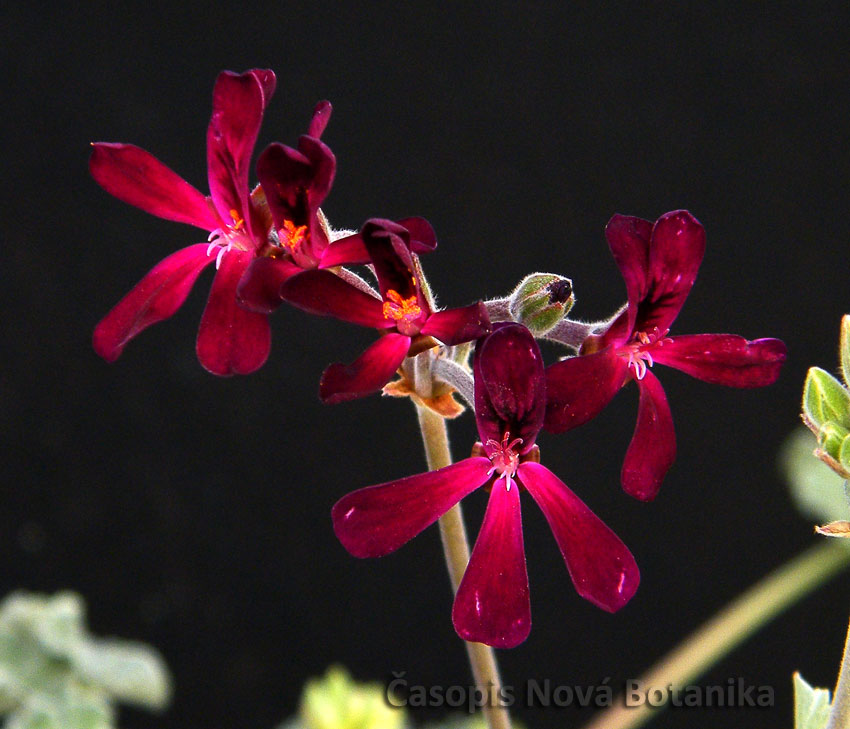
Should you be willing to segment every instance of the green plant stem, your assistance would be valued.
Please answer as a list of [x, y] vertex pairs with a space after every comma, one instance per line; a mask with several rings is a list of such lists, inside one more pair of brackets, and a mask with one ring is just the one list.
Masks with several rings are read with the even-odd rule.
[[[813, 546], [772, 572], [729, 604], [648, 670], [641, 680], [641, 693], [645, 694], [653, 686], [664, 690], [665, 695], [670, 695], [666, 688], [670, 685], [685, 686], [772, 619], [850, 564], [850, 551], [841, 539]], [[642, 725], [659, 710], [646, 703], [628, 708], [622, 696], [613, 706], [601, 713], [586, 725], [583, 729], [633, 729]], [[846, 671], [848, 659], [846, 652], [842, 672], [845, 682], [850, 683], [850, 668]], [[850, 726], [846, 723], [834, 725], [842, 728]]]
[[[501, 694], [501, 684], [494, 651], [491, 647], [480, 643], [465, 642], [475, 683], [484, 696], [488, 697], [483, 706], [485, 718], [490, 729], [510, 729], [510, 717], [506, 707], [498, 705], [498, 699]], [[460, 505], [457, 504], [438, 520], [445, 558], [454, 593], [456, 593], [469, 560], [470, 552]], [[451, 464], [451, 457], [445, 420], [428, 408], [416, 407], [429, 470], [435, 470]]]
[[850, 625], [848, 625], [848, 631], [844, 647], [842, 661], [834, 693], [832, 705], [826, 729], [850, 729]]

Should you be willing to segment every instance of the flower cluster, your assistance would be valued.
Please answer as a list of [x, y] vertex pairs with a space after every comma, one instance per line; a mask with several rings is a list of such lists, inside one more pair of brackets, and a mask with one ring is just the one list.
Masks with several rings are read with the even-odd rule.
[[[321, 209], [334, 181], [336, 157], [320, 139], [332, 112], [329, 102], [320, 102], [296, 148], [274, 143], [263, 150], [256, 163], [257, 186], [250, 187], [251, 158], [263, 116], [276, 84], [272, 71], [255, 69], [242, 74], [223, 71], [216, 80], [207, 139], [209, 195], [204, 195], [143, 149], [127, 144], [94, 143], [89, 169], [97, 182], [116, 197], [160, 217], [194, 225], [210, 233], [206, 241], [182, 249], [162, 260], [96, 325], [94, 349], [109, 362], [117, 359], [128, 342], [144, 329], [176, 313], [204, 268], [214, 264], [216, 272], [197, 338], [197, 355], [204, 368], [217, 375], [248, 374], [263, 365], [270, 351], [269, 317], [284, 301], [308, 313], [332, 317], [376, 330], [377, 339], [350, 364], [331, 364], [322, 375], [319, 392], [322, 402], [336, 403], [380, 392], [409, 395], [417, 405], [449, 418], [464, 410], [452, 397], [457, 392], [474, 410], [480, 439], [469, 458], [437, 470], [362, 489], [343, 497], [331, 510], [335, 532], [346, 549], [357, 557], [376, 557], [394, 551], [438, 519], [471, 492], [482, 488], [490, 495], [482, 526], [454, 602], [453, 623], [461, 638], [500, 647], [514, 647], [526, 638], [532, 625], [520, 511], [521, 493], [527, 493], [546, 517], [578, 594], [610, 613], [623, 607], [637, 590], [640, 571], [625, 544], [557, 477], [540, 463], [539, 431], [563, 432], [593, 419], [629, 380], [636, 381], [640, 394], [637, 425], [623, 465], [622, 484], [627, 493], [645, 501], [654, 498], [675, 457], [675, 434], [665, 393], [650, 368], [662, 362], [708, 382], [738, 387], [757, 387], [775, 382], [786, 353], [783, 342], [773, 339], [748, 340], [729, 334], [669, 336], [669, 330], [694, 283], [706, 244], [702, 225], [686, 211], [669, 212], [655, 222], [615, 215], [606, 228], [608, 243], [626, 282], [627, 304], [606, 323], [585, 324], [565, 318], [573, 302], [571, 280], [547, 273], [525, 277], [514, 297], [441, 310], [436, 305], [419, 260], [438, 246], [433, 229], [424, 218], [368, 219], [356, 233], [334, 233]], [[536, 338], [548, 338], [573, 348], [566, 357], [545, 368]]]

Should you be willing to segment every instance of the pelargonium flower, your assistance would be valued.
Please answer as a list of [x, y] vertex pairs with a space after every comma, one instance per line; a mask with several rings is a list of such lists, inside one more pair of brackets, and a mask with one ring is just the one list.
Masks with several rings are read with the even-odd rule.
[[627, 547], [565, 484], [539, 462], [539, 449], [534, 443], [543, 423], [547, 387], [540, 351], [531, 333], [519, 323], [498, 323], [491, 334], [478, 341], [473, 361], [475, 414], [481, 440], [473, 450], [473, 456], [441, 469], [358, 490], [342, 498], [331, 510], [335, 532], [346, 549], [355, 557], [378, 557], [393, 552], [438, 519], [463, 498], [480, 487], [490, 492], [486, 513], [468, 565], [455, 598], [452, 615], [455, 629], [463, 639], [502, 648], [514, 647], [526, 639], [531, 627], [529, 591], [520, 512], [521, 492], [527, 492], [544, 512], [576, 589], [581, 596], [610, 613], [620, 609], [630, 600], [639, 585], [639, 569]]
[[332, 316], [345, 321], [378, 329], [383, 335], [350, 365], [334, 364], [327, 368], [320, 383], [320, 398], [327, 403], [335, 403], [375, 393], [387, 384], [406, 357], [436, 344], [431, 337], [449, 346], [476, 339], [489, 331], [490, 324], [485, 307], [481, 302], [463, 308], [434, 311], [422, 286], [416, 250], [428, 250], [436, 245], [430, 226], [421, 219], [416, 219], [414, 231], [392, 221], [376, 218], [367, 221], [353, 241], [342, 240], [332, 244], [328, 251], [349, 251], [344, 255], [334, 256], [334, 265], [344, 262], [363, 262], [360, 247], [364, 247], [377, 277], [380, 297], [325, 269], [306, 271], [286, 280], [279, 289], [283, 299], [309, 313]]
[[[94, 143], [89, 168], [95, 180], [109, 193], [152, 214], [202, 228], [210, 233], [207, 241], [180, 250], [159, 262], [97, 325], [92, 339], [96, 352], [110, 362], [118, 358], [128, 342], [147, 327], [173, 315], [183, 302], [203, 269], [214, 262], [217, 270], [199, 328], [196, 347], [199, 362], [208, 370], [217, 375], [248, 374], [263, 365], [270, 350], [270, 328], [266, 315], [242, 309], [236, 302], [236, 289], [249, 264], [259, 257], [282, 257], [289, 251], [272, 232], [272, 219], [263, 189], [250, 190], [248, 177], [251, 157], [265, 109], [277, 83], [273, 71], [256, 69], [240, 74], [224, 71], [217, 77], [213, 93], [213, 110], [207, 133], [207, 156], [210, 193], [207, 197], [149, 153], [131, 144]], [[309, 131], [314, 135], [321, 134], [329, 113], [328, 103], [318, 104]], [[322, 177], [329, 187], [332, 172]]]
[[640, 395], [636, 427], [624, 461], [621, 478], [624, 491], [641, 500], [653, 500], [676, 455], [675, 433], [670, 409], [661, 384], [649, 369], [658, 362], [710, 383], [744, 388], [766, 386], [776, 381], [787, 350], [783, 342], [776, 339], [747, 340], [740, 336], [727, 334], [705, 334], [668, 337], [668, 333], [694, 283], [705, 249], [705, 234], [702, 226], [689, 212], [680, 210], [665, 214], [654, 223], [635, 217], [615, 215], [605, 229], [610, 249], [626, 281], [628, 304], [603, 332], [589, 336], [581, 346], [580, 355], [563, 360], [546, 369], [548, 401], [544, 428], [561, 433], [594, 418], [630, 379], [637, 383]]

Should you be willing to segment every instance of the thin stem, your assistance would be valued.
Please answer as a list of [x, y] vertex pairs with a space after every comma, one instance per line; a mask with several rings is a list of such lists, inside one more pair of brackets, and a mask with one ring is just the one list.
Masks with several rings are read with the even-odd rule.
[[826, 729], [848, 729], [850, 725], [850, 625], [848, 625], [848, 632], [845, 641], [842, 661], [836, 685], [831, 709]]
[[[484, 703], [484, 716], [490, 729], [510, 729], [510, 719], [507, 708], [499, 705], [498, 700], [501, 695], [501, 684], [494, 652], [492, 648], [481, 643], [465, 642], [475, 682], [482, 695], [489, 698]], [[457, 504], [438, 520], [446, 562], [454, 593], [456, 593], [469, 560], [470, 553], [460, 505]], [[451, 464], [451, 459], [446, 426], [443, 418], [428, 408], [416, 407], [429, 469], [435, 470]]]
[[[648, 670], [641, 680], [641, 691], [644, 695], [652, 687], [660, 688], [663, 695], [669, 696], [668, 685], [684, 686], [692, 681], [772, 619], [850, 564], [850, 550], [840, 539], [812, 547], [775, 570], [729, 604]], [[658, 710], [646, 703], [628, 708], [621, 697], [613, 707], [601, 713], [584, 727], [584, 729], [632, 729], [645, 724]]]
[[435, 377], [448, 383], [459, 393], [470, 407], [474, 407], [474, 385], [472, 376], [469, 371], [458, 363], [444, 357], [439, 357], [433, 360], [432, 367], [432, 371]]

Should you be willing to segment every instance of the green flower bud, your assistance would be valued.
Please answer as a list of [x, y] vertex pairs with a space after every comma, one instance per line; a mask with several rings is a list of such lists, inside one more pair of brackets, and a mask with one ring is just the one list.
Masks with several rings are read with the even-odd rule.
[[827, 422], [840, 426], [846, 430], [850, 430], [850, 393], [837, 379], [821, 368], [811, 367], [808, 372], [804, 387], [803, 400], [803, 418], [807, 426], [820, 437], [819, 431]]
[[509, 298], [508, 309], [511, 316], [514, 320], [524, 325], [536, 336], [543, 336], [554, 328], [572, 308], [575, 300], [571, 280], [554, 274], [536, 273], [527, 276], [516, 288]]

